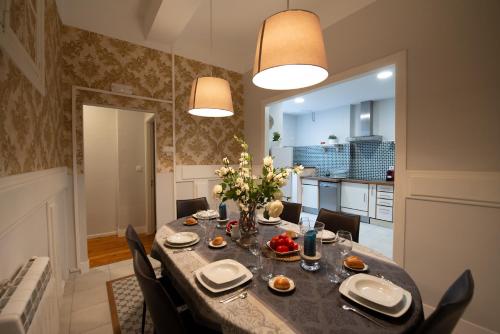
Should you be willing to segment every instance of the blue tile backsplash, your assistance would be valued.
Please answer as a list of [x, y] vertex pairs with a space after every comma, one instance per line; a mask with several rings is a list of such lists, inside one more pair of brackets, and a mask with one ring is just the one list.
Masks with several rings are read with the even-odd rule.
[[347, 172], [346, 177], [350, 178], [368, 180], [385, 180], [386, 172], [390, 166], [394, 166], [395, 157], [394, 152], [395, 144], [392, 140], [385, 142], [361, 142], [346, 144], [341, 144], [334, 147], [311, 146], [299, 147], [294, 147], [293, 154], [294, 164], [300, 164], [310, 167], [316, 167], [318, 176], [331, 176], [336, 173]]

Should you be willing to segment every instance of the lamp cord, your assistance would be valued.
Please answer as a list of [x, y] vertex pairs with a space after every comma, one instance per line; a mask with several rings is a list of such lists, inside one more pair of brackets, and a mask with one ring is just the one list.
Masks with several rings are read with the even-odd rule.
[[[210, 0], [210, 54], [209, 52], [210, 61], [213, 62], [213, 0]], [[210, 67], [210, 76], [213, 76], [213, 64], [211, 64]]]

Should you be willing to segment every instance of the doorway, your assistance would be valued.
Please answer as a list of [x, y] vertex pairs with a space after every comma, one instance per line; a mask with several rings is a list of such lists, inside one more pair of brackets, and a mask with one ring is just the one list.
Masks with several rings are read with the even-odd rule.
[[83, 105], [83, 137], [84, 155], [83, 164], [85, 172], [85, 209], [89, 266], [94, 267], [131, 258], [124, 236], [127, 226], [131, 224], [143, 239], [149, 241], [156, 228], [155, 189], [155, 114], [146, 112], [88, 105]]
[[275, 157], [286, 157], [286, 159], [279, 158], [277, 164], [287, 166], [301, 163], [306, 169], [291, 194], [284, 191], [287, 197], [302, 204], [304, 217], [315, 219], [321, 208], [358, 215], [361, 219], [359, 243], [383, 254], [389, 258], [394, 258], [393, 248], [394, 242], [394, 177], [389, 181], [385, 180], [394, 175], [396, 164], [396, 64], [387, 64], [343, 79], [339, 81], [306, 90], [269, 103], [265, 108], [265, 133], [266, 151]]

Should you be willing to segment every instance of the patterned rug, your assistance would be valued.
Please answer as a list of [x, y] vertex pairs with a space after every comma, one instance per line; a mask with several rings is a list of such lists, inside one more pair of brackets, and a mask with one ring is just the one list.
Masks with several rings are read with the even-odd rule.
[[[109, 303], [112, 321], [113, 331], [116, 334], [141, 333], [142, 312], [143, 302], [143, 296], [137, 281], [135, 275], [131, 275], [106, 282]], [[146, 316], [145, 333], [153, 333], [154, 331], [152, 322], [148, 312]], [[160, 273], [160, 268], [156, 268], [155, 271], [158, 277]]]

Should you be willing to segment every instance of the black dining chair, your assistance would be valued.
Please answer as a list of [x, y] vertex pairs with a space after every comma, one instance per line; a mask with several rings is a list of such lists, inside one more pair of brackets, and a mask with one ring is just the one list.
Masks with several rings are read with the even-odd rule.
[[177, 218], [190, 216], [194, 214], [198, 211], [204, 210], [208, 210], [209, 206], [206, 197], [200, 197], [200, 198], [181, 200], [176, 200]]
[[284, 205], [283, 211], [280, 216], [280, 218], [286, 221], [297, 224], [300, 222], [300, 217], [302, 209], [302, 204], [298, 203], [297, 203], [282, 201], [283, 207]]
[[352, 236], [352, 240], [359, 243], [360, 220], [360, 216], [321, 208], [317, 217], [317, 221], [321, 222], [325, 224], [325, 229], [329, 230], [335, 233], [339, 230], [344, 230], [350, 232]]
[[437, 307], [434, 311], [422, 324], [416, 333], [423, 334], [446, 334], [451, 333], [460, 319], [473, 296], [474, 288], [474, 281], [470, 270], [468, 269], [462, 273], [460, 277], [450, 286], [441, 299]]
[[[156, 277], [156, 275], [152, 265], [148, 257], [147, 258], [147, 253], [143, 244], [135, 230], [130, 224], [128, 226], [125, 233], [125, 237], [130, 251], [133, 257], [136, 251], [143, 260], [145, 268], [144, 270], [147, 271], [147, 274], [153, 277]], [[176, 289], [173, 286], [169, 278], [165, 275], [159, 278], [160, 282], [169, 293], [176, 307], [185, 307], [185, 303], [182, 297], [178, 293]], [[142, 317], [142, 333], [144, 333], [145, 320], [146, 314], [146, 304], [144, 300], [143, 304]]]
[[194, 320], [189, 310], [180, 312], [168, 292], [156, 277], [149, 270], [149, 265], [136, 249], [134, 251], [133, 262], [134, 272], [141, 290], [150, 315], [153, 323], [155, 333], [220, 333], [208, 327], [206, 327]]

